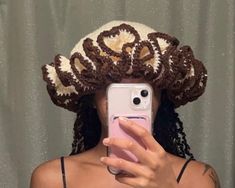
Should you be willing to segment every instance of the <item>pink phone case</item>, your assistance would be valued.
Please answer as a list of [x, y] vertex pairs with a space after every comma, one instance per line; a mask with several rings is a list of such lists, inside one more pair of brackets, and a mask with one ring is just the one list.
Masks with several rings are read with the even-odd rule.
[[[121, 139], [127, 139], [136, 142], [144, 147], [140, 139], [131, 134], [124, 131], [119, 125], [118, 117], [122, 116], [134, 121], [138, 124], [146, 129], [150, 132], [152, 132], [152, 125], [151, 121], [152, 111], [152, 89], [150, 85], [144, 83], [140, 83], [130, 84], [124, 83], [126, 84], [112, 84], [108, 87], [107, 91], [108, 105], [108, 131], [109, 137], [113, 137]], [[122, 158], [129, 161], [138, 162], [137, 158], [129, 151], [123, 150], [116, 148], [109, 147], [107, 150], [107, 155], [111, 157], [115, 157]], [[143, 103], [138, 106], [133, 104], [132, 99], [136, 97], [140, 98]], [[117, 174], [122, 173], [119, 169], [108, 167], [109, 172], [113, 174]], [[141, 97], [139, 92], [142, 90], [146, 90], [150, 93], [148, 97]]]

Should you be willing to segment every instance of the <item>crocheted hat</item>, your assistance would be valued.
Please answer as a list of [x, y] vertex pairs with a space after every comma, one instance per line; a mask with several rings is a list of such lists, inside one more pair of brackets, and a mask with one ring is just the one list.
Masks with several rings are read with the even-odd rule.
[[207, 72], [203, 64], [193, 56], [193, 52], [189, 46], [183, 46], [178, 48], [179, 42], [176, 38], [164, 33], [160, 33], [149, 27], [140, 23], [123, 21], [113, 21], [106, 24], [83, 38], [77, 43], [72, 51], [69, 59], [59, 54], [55, 56], [53, 63], [47, 64], [42, 67], [43, 74], [43, 78], [47, 83], [47, 90], [52, 100], [55, 104], [71, 111], [76, 112], [78, 107], [78, 99], [82, 96], [94, 93], [99, 89], [113, 82], [119, 82], [124, 78], [132, 77], [133, 78], [143, 78], [159, 89], [165, 89], [170, 100], [175, 104], [175, 108], [197, 99], [205, 90], [207, 78]]

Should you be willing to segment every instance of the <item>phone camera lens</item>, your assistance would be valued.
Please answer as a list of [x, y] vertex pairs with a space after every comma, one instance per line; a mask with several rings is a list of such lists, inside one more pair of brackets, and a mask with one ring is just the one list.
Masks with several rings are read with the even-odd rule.
[[148, 91], [146, 90], [142, 90], [141, 93], [142, 98], [143, 97], [147, 97], [148, 95]]
[[141, 101], [139, 97], [135, 97], [133, 100], [133, 103], [136, 105], [140, 104]]

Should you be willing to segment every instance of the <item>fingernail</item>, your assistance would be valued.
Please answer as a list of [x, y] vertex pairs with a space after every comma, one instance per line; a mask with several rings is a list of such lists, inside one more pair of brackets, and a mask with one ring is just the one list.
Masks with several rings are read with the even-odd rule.
[[128, 122], [128, 119], [124, 117], [119, 117], [119, 121], [120, 120], [126, 123]]
[[105, 157], [101, 157], [100, 160], [102, 163], [105, 159]]
[[106, 145], [109, 143], [110, 139], [109, 138], [105, 138], [104, 140], [103, 138], [103, 144]]

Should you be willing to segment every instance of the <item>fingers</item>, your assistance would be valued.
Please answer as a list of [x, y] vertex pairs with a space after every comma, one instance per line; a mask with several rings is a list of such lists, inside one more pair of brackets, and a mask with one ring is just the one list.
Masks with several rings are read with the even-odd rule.
[[148, 155], [146, 155], [146, 153], [147, 151], [141, 146], [135, 142], [130, 140], [126, 140], [117, 138], [105, 138], [103, 141], [104, 145], [108, 146], [109, 147], [116, 147], [120, 149], [127, 150], [134, 154], [141, 163], [148, 163], [149, 159], [148, 160]]
[[156, 141], [151, 134], [147, 130], [136, 123], [135, 122], [123, 117], [119, 117], [119, 122], [122, 127], [124, 130], [133, 134], [140, 138], [141, 140], [144, 144], [147, 149], [153, 151], [158, 151], [162, 150], [162, 147]]
[[131, 174], [134, 176], [144, 176], [145, 174], [143, 168], [144, 168], [141, 164], [137, 163], [130, 162], [120, 158], [105, 157], [101, 157], [100, 161], [104, 164], [108, 166], [109, 166], [122, 170]]
[[155, 173], [150, 169], [149, 168], [138, 163], [135, 163], [124, 160], [120, 158], [114, 158], [106, 157], [102, 157], [101, 160], [102, 163], [108, 166], [111, 166], [115, 168], [120, 169], [128, 173], [126, 174], [119, 174], [115, 176], [115, 179], [121, 183], [123, 183], [129, 185], [133, 187], [149, 187], [149, 186], [152, 181], [155, 182], [156, 180]]
[[132, 187], [140, 188], [141, 187], [149, 187], [149, 185], [150, 181], [148, 179], [139, 177], [138, 178], [136, 177], [132, 177], [120, 174], [121, 175], [117, 175], [116, 174], [115, 179], [121, 183], [128, 185]]
[[116, 175], [115, 178], [118, 182], [128, 185], [133, 187], [137, 187], [138, 186], [138, 182], [136, 178], [120, 174], [121, 175]]

